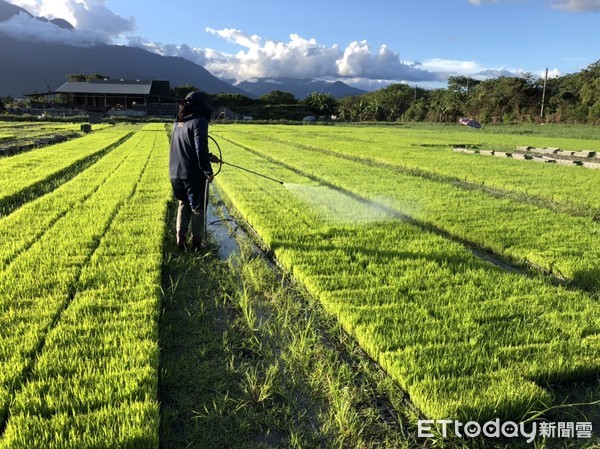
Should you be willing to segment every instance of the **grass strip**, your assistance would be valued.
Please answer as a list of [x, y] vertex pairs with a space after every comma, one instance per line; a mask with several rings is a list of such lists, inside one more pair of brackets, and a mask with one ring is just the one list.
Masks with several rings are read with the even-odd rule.
[[[165, 295], [164, 312], [161, 318], [161, 448], [203, 447], [208, 448], [335, 447], [388, 448], [412, 447], [414, 440], [408, 417], [415, 413], [404, 404], [404, 396], [392, 380], [381, 373], [314, 300], [296, 288], [261, 257], [257, 257], [246, 241], [240, 241], [243, 250], [226, 261], [215, 260], [210, 254], [194, 256], [176, 251], [173, 236], [169, 235], [165, 245], [166, 256], [163, 277]], [[393, 402], [399, 412], [390, 413]]]

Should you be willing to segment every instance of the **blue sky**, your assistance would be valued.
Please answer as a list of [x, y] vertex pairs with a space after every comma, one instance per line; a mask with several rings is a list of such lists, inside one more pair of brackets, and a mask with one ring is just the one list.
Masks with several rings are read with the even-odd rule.
[[156, 1], [151, 0], [9, 0], [37, 15], [66, 18], [88, 37], [95, 32], [99, 41], [140, 46], [165, 55], [183, 56], [200, 64], [219, 77], [237, 82], [258, 77], [305, 77], [343, 80], [351, 85], [371, 90], [394, 81], [433, 87], [444, 85], [448, 76], [463, 75], [481, 79], [488, 77], [529, 73], [540, 77], [547, 66], [553, 76], [576, 72], [600, 59], [599, 31], [600, 19], [600, 0], [409, 0], [331, 1], [301, 0], [290, 2], [258, 0], [199, 1], [189, 0]]

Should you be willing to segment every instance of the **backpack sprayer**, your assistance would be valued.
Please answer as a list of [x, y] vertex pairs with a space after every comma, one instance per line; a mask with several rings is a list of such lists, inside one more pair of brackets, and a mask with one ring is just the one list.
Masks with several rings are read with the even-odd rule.
[[[257, 176], [264, 178], [282, 185], [284, 185], [284, 182], [268, 176], [243, 167], [224, 161], [223, 158], [221, 149], [217, 141], [213, 137], [209, 135], [208, 137], [215, 145], [219, 154], [214, 156], [218, 158], [218, 162], [214, 161], [219, 164], [219, 168], [213, 175], [213, 177], [218, 175], [221, 171], [224, 164], [244, 171]], [[207, 233], [207, 217], [208, 199], [209, 187], [210, 183], [207, 177], [205, 184], [204, 207], [204, 225], [204, 237]]]

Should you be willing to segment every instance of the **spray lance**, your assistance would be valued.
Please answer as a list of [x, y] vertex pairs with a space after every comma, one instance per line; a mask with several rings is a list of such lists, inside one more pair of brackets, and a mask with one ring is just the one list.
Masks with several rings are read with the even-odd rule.
[[[244, 171], [257, 176], [264, 178], [282, 185], [284, 184], [284, 182], [268, 176], [243, 167], [224, 161], [223, 158], [222, 151], [217, 141], [213, 137], [209, 135], [208, 138], [214, 143], [216, 147], [218, 152], [218, 156], [214, 154], [211, 161], [219, 164], [219, 168], [213, 175], [213, 177], [218, 175], [221, 171], [224, 164]], [[204, 237], [207, 233], [207, 216], [209, 185], [210, 184], [208, 178], [205, 183], [204, 210], [204, 225]], [[215, 157], [218, 160], [214, 160]]]

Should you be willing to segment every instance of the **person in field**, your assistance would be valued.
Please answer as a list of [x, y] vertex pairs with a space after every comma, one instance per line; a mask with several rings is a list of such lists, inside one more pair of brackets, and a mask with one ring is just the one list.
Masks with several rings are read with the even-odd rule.
[[169, 170], [174, 196], [179, 202], [176, 226], [176, 236], [177, 246], [182, 249], [186, 249], [188, 228], [191, 220], [191, 248], [195, 251], [200, 249], [203, 237], [204, 227], [204, 208], [205, 194], [209, 184], [213, 179], [213, 171], [211, 163], [220, 161], [217, 157], [209, 153], [208, 146], [208, 128], [213, 108], [207, 103], [200, 92], [195, 91], [188, 94], [180, 104], [178, 116], [174, 126], [171, 142], [169, 164]]

